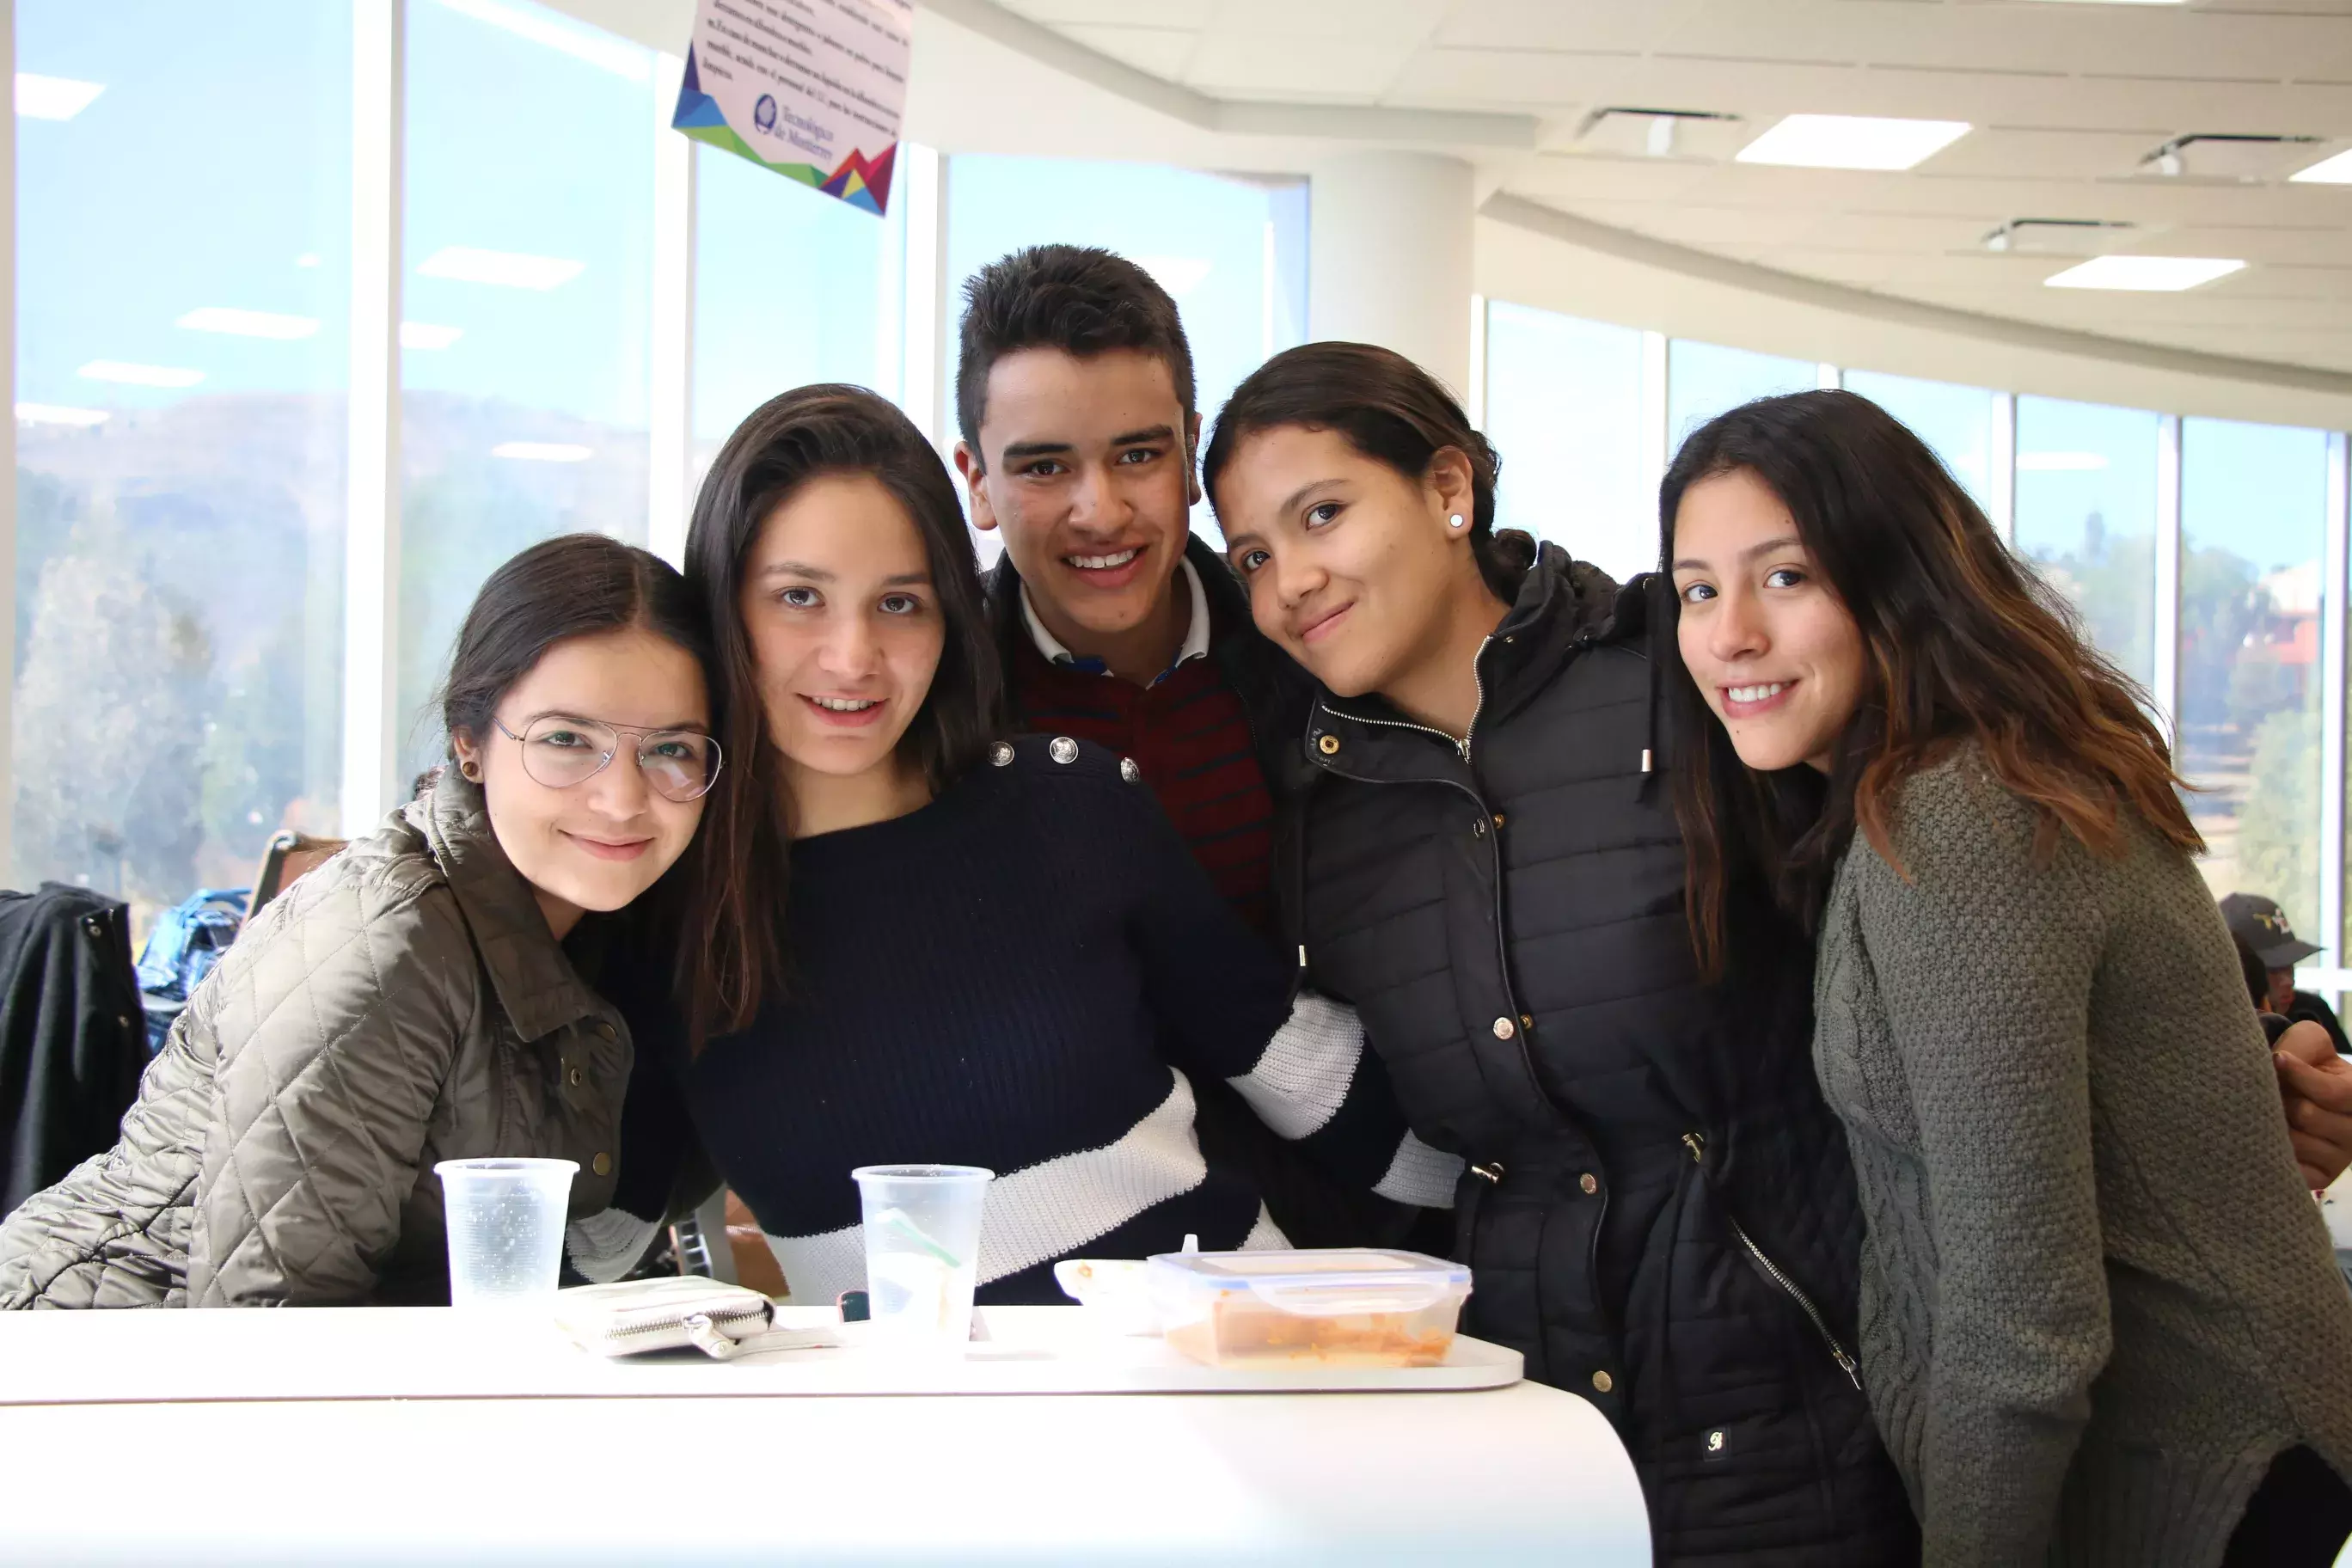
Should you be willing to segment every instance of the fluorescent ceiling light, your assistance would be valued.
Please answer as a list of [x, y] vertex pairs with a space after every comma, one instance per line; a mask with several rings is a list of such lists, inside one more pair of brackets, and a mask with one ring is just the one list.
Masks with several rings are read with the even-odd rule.
[[111, 416], [110, 411], [23, 402], [15, 404], [15, 416], [20, 423], [37, 425], [56, 425], [87, 428], [106, 422]]
[[19, 117], [56, 121], [71, 120], [104, 91], [103, 84], [19, 72], [15, 79], [15, 110]]
[[1784, 118], [1738, 153], [1737, 161], [1759, 164], [1886, 171], [1908, 170], [1970, 131], [1969, 122], [1817, 114], [1793, 114]]
[[404, 349], [427, 350], [444, 350], [453, 345], [462, 335], [462, 329], [448, 326], [403, 321], [400, 327], [400, 344]]
[[315, 334], [320, 325], [318, 319], [225, 307], [205, 307], [188, 312], [175, 322], [181, 328], [224, 334], [284, 341], [305, 339]]
[[2059, 288], [2140, 291], [2177, 291], [2190, 289], [2244, 268], [2246, 263], [2241, 259], [2125, 255], [2109, 255], [2093, 258], [2045, 279], [2045, 286]]
[[316, 252], [306, 252], [297, 256], [294, 265], [299, 268], [314, 268], [321, 266], [321, 257]]
[[586, 460], [594, 454], [589, 447], [570, 444], [510, 441], [493, 447], [491, 456], [518, 460], [557, 463], [573, 463]]
[[635, 82], [649, 82], [652, 75], [652, 52], [617, 38], [583, 32], [497, 0], [440, 0], [446, 8], [559, 51]]
[[2187, 0], [2044, 0], [2050, 3], [2161, 5], [2184, 4]]
[[100, 360], [84, 364], [77, 374], [85, 379], [163, 388], [183, 388], [194, 385], [205, 379], [205, 373], [199, 370]]
[[2018, 452], [2014, 461], [2015, 469], [2021, 472], [2081, 472], [2101, 470], [2109, 467], [2109, 460], [2105, 455], [2095, 452], [2073, 451], [2041, 451], [2037, 452]]
[[420, 276], [546, 291], [572, 279], [584, 270], [583, 261], [459, 247], [446, 247], [426, 258], [416, 269]]
[[2290, 176], [2292, 183], [2352, 184], [2352, 150], [2333, 155]]

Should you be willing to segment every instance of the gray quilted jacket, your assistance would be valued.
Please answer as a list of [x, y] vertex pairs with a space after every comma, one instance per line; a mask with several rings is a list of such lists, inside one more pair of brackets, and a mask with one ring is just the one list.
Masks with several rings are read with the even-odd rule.
[[448, 1281], [436, 1160], [486, 1155], [565, 1157], [578, 1163], [570, 1211], [575, 1218], [604, 1210], [613, 1190], [618, 1121], [633, 1053], [622, 1017], [579, 977], [490, 831], [479, 790], [451, 769], [431, 796], [410, 805], [266, 907], [191, 1000], [148, 1072], [116, 1146], [29, 1200], [0, 1225], [0, 1308], [446, 1303]]

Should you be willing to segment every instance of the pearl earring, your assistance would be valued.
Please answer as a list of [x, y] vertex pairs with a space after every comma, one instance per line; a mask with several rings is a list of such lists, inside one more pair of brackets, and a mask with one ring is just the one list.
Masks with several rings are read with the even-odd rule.
[[1454, 514], [1449, 517], [1449, 526], [1454, 529], [1458, 530], [1465, 526], [1465, 519], [1459, 514]]

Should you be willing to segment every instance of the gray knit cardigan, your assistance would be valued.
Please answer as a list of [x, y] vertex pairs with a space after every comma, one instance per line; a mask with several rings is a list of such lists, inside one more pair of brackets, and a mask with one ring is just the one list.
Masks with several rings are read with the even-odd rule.
[[1973, 746], [1906, 784], [1893, 828], [1899, 873], [1857, 834], [1827, 903], [1816, 976], [1816, 1068], [1847, 1131], [1868, 1226], [1862, 1277], [1861, 1366], [1874, 1413], [1921, 1519], [1927, 1564], [2214, 1564], [2274, 1454], [2302, 1442], [2352, 1477], [2352, 1300], [2291, 1155], [2273, 1071], [2217, 907], [2189, 858], [2134, 820], [2122, 855], [2101, 858], [2067, 834], [2042, 834], [2038, 810], [2004, 790]]

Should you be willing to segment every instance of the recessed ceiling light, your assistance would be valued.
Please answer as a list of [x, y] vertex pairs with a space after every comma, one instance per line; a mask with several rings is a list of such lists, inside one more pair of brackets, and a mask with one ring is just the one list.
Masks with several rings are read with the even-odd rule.
[[2110, 255], [2093, 258], [2045, 279], [2045, 287], [2139, 291], [2177, 291], [2191, 289], [2243, 268], [2247, 264], [2242, 259], [2126, 255]]
[[444, 350], [453, 345], [462, 335], [462, 329], [448, 326], [403, 321], [400, 327], [400, 344], [404, 349], [429, 350]]
[[199, 370], [100, 360], [88, 363], [76, 373], [85, 379], [154, 387], [183, 388], [194, 385], [205, 379], [205, 373]]
[[420, 276], [546, 291], [577, 277], [585, 268], [583, 261], [460, 247], [446, 247], [436, 252], [416, 268]]
[[225, 334], [285, 341], [306, 339], [317, 333], [320, 324], [318, 319], [225, 307], [205, 307], [191, 311], [181, 317], [175, 324], [184, 329]]
[[102, 84], [20, 72], [15, 78], [15, 108], [18, 117], [65, 121], [72, 119], [105, 90]]
[[497, 0], [440, 0], [446, 8], [571, 56], [635, 82], [650, 81], [652, 74], [651, 51], [616, 39], [587, 36], [520, 7], [501, 4]]
[[56, 425], [85, 428], [102, 424], [111, 417], [110, 411], [60, 405], [19, 402], [15, 405], [15, 415], [18, 422], [34, 425]]
[[2333, 155], [2290, 176], [2292, 183], [2352, 184], [2352, 151], [2347, 151]]
[[2184, 4], [2187, 0], [2044, 0], [2044, 3], [2054, 3], [2158, 5]]
[[2084, 451], [2018, 452], [2014, 460], [2016, 469], [2022, 472], [2076, 472], [2103, 470], [2110, 465], [2105, 454]]
[[1791, 166], [1887, 171], [1907, 170], [1951, 143], [1972, 129], [1968, 122], [1818, 114], [1790, 114], [1738, 153], [1738, 162]]
[[510, 441], [493, 447], [491, 456], [518, 460], [556, 463], [574, 463], [586, 460], [594, 455], [589, 447], [570, 444]]

